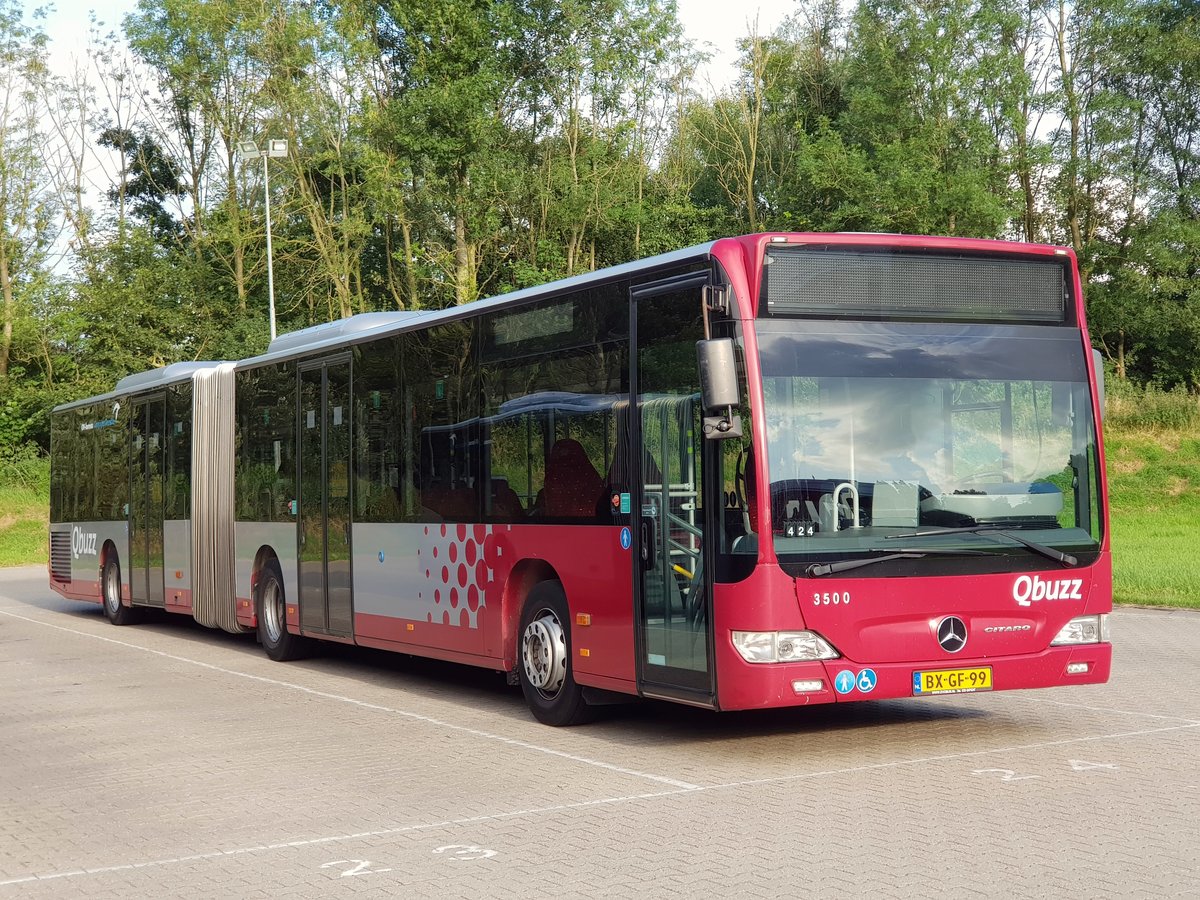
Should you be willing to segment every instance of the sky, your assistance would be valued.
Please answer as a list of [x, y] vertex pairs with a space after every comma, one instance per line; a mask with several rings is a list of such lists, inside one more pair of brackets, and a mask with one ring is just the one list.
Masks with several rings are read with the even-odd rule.
[[[746, 35], [757, 19], [759, 33], [771, 32], [794, 8], [793, 0], [777, 0], [773, 2], [716, 0], [677, 0], [680, 19], [689, 38], [713, 54], [713, 59], [699, 75], [700, 85], [710, 84], [719, 88], [733, 81], [737, 39]], [[98, 19], [105, 23], [105, 30], [119, 30], [123, 17], [136, 8], [136, 0], [57, 0], [54, 11], [43, 24], [51, 39], [56, 68], [68, 69], [72, 54], [81, 58], [88, 39], [89, 13], [94, 11]], [[40, 0], [28, 0], [26, 8], [32, 8]]]

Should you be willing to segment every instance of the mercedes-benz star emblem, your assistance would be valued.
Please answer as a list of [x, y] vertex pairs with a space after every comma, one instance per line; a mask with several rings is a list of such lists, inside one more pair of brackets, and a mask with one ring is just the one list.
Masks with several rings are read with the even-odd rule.
[[963, 620], [955, 616], [950, 616], [945, 618], [939, 623], [937, 631], [937, 639], [942, 648], [950, 653], [956, 653], [962, 650], [967, 641], [967, 630]]

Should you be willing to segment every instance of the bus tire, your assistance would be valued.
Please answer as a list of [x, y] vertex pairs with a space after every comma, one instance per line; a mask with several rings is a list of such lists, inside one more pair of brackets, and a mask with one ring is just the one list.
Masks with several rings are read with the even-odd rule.
[[535, 718], [544, 724], [555, 726], [570, 726], [589, 721], [594, 710], [586, 704], [581, 687], [574, 681], [572, 664], [569, 611], [562, 585], [556, 581], [542, 581], [531, 590], [524, 605], [518, 638], [517, 657], [518, 677], [526, 700]]
[[276, 661], [288, 661], [304, 657], [310, 652], [310, 640], [287, 631], [286, 616], [286, 602], [282, 577], [277, 562], [272, 561], [263, 567], [255, 589], [257, 632], [258, 640], [269, 658]]
[[136, 624], [140, 618], [140, 610], [124, 606], [121, 599], [121, 577], [118, 557], [115, 552], [106, 556], [101, 582], [102, 602], [106, 618], [114, 625], [121, 626]]

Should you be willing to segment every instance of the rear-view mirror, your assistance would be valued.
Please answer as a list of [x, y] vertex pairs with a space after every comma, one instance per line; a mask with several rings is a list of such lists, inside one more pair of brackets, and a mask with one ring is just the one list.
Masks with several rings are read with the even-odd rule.
[[699, 340], [697, 346], [702, 403], [705, 413], [721, 411], [721, 415], [711, 416], [705, 415], [702, 423], [704, 436], [708, 439], [723, 439], [742, 436], [740, 417], [734, 414], [733, 409], [740, 402], [734, 341], [729, 338]]

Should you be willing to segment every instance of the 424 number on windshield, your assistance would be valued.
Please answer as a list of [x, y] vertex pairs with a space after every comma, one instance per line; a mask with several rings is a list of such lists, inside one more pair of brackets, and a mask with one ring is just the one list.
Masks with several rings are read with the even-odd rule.
[[845, 605], [849, 605], [851, 601], [851, 594], [849, 591], [839, 592], [813, 592], [813, 606]]

